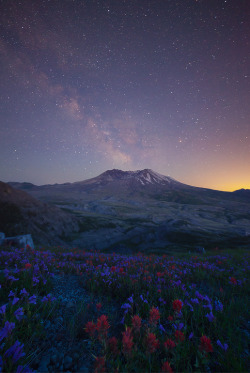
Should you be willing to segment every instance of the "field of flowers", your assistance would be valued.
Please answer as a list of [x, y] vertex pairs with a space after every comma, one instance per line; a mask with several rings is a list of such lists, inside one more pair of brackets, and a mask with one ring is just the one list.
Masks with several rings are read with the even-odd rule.
[[[31, 372], [33, 359], [40, 343], [46, 335], [45, 322], [54, 319], [60, 306], [60, 300], [53, 296], [53, 278], [56, 273], [77, 275], [81, 285], [93, 296], [94, 312], [88, 312], [90, 305], [85, 303], [86, 312], [82, 313], [84, 319], [80, 324], [78, 315], [74, 327], [78, 332], [78, 340], [89, 341], [93, 362], [91, 371], [100, 372], [181, 372], [185, 371], [224, 372], [240, 372], [249, 370], [248, 363], [249, 354], [248, 347], [249, 332], [248, 325], [249, 293], [247, 251], [224, 253], [215, 252], [204, 255], [187, 254], [180, 256], [147, 256], [141, 253], [131, 256], [74, 250], [68, 250], [59, 248], [30, 250], [30, 249], [2, 248], [0, 252], [0, 372]], [[118, 308], [116, 315], [103, 312], [105, 306], [114, 301]], [[104, 301], [95, 303], [96, 298]]]

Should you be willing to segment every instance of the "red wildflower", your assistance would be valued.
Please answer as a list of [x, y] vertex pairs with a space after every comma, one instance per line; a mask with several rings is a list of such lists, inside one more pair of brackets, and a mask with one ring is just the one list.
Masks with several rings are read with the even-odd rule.
[[173, 349], [176, 345], [174, 341], [170, 339], [167, 339], [165, 343], [164, 344], [165, 348], [168, 349]]
[[173, 373], [173, 371], [169, 363], [167, 361], [163, 363], [161, 373]]
[[96, 329], [98, 333], [99, 339], [105, 338], [107, 337], [107, 333], [110, 326], [108, 322], [107, 317], [106, 315], [101, 315], [100, 318], [97, 319]]
[[156, 326], [157, 323], [160, 318], [160, 314], [158, 309], [154, 307], [152, 307], [151, 311], [150, 309], [149, 318], [149, 323], [155, 326]]
[[25, 269], [28, 269], [32, 267], [33, 266], [29, 263], [26, 263], [25, 265]]
[[111, 268], [111, 272], [115, 272], [116, 268], [117, 267], [113, 266]]
[[169, 315], [168, 317], [168, 321], [172, 322], [173, 320], [173, 316]]
[[237, 281], [235, 277], [230, 277], [230, 282], [235, 285], [237, 284]]
[[93, 321], [88, 321], [85, 327], [86, 334], [87, 333], [91, 336], [89, 337], [93, 337], [96, 329], [96, 326]]
[[184, 341], [185, 337], [183, 333], [181, 331], [177, 330], [175, 332], [175, 337], [177, 341], [177, 342], [181, 342]]
[[201, 343], [199, 347], [201, 351], [208, 352], [213, 352], [213, 346], [212, 346], [210, 338], [204, 335], [204, 336], [201, 337], [200, 340]]
[[123, 334], [122, 343], [123, 348], [123, 352], [125, 355], [129, 355], [131, 352], [132, 348], [134, 344], [133, 340], [133, 336], [131, 334], [131, 328], [128, 327], [126, 331], [121, 334]]
[[141, 327], [141, 319], [138, 315], [134, 315], [132, 319], [132, 325], [133, 329], [135, 332], [139, 332]]
[[154, 353], [159, 346], [159, 342], [156, 337], [154, 333], [149, 333], [146, 338], [146, 343], [147, 351], [150, 353]]
[[118, 355], [118, 345], [117, 347], [118, 342], [116, 337], [113, 337], [108, 340], [108, 345], [110, 350], [113, 355]]
[[174, 300], [172, 304], [173, 306], [173, 310], [177, 312], [180, 312], [183, 306], [183, 304], [181, 300], [175, 299], [177, 300]]
[[96, 357], [95, 366], [95, 368], [94, 373], [104, 373], [106, 372], [105, 365], [105, 358], [103, 357]]
[[96, 307], [99, 312], [102, 307], [102, 304], [101, 303], [97, 303], [96, 306]]

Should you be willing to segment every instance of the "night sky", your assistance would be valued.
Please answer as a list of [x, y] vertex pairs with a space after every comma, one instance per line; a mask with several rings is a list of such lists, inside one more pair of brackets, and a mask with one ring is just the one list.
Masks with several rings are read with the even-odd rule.
[[25, 181], [37, 184], [73, 182], [96, 176], [108, 169], [134, 170], [148, 168], [191, 185], [223, 190], [250, 188], [250, 0], [242, 0], [43, 0], [0, 0], [0, 51], [1, 55], [0, 90], [1, 103], [0, 114], [0, 181]]

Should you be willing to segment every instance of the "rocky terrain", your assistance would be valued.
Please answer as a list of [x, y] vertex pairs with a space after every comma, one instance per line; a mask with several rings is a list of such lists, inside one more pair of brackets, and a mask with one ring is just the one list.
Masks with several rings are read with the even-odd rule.
[[250, 247], [250, 203], [249, 190], [241, 190], [233, 192], [224, 192], [185, 185], [168, 176], [161, 175], [149, 169], [138, 171], [109, 170], [94, 178], [80, 182], [72, 183], [38, 186], [28, 183], [11, 183], [12, 186], [24, 190], [31, 195], [74, 216], [79, 221], [79, 231], [69, 230], [65, 236], [68, 244], [82, 248], [125, 252], [137, 250], [144, 250], [153, 252], [170, 249], [184, 248], [188, 249], [206, 247]]

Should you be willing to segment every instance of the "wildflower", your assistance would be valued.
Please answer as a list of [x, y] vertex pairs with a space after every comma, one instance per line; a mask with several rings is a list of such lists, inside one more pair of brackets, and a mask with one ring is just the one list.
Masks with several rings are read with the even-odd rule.
[[174, 299], [172, 306], [173, 304], [173, 310], [176, 312], [180, 312], [183, 306], [183, 302], [180, 300], [176, 299], [175, 301]]
[[108, 322], [107, 317], [106, 315], [101, 315], [100, 318], [97, 319], [96, 329], [99, 335], [99, 339], [106, 338], [107, 336], [108, 329], [110, 326]]
[[131, 303], [133, 303], [133, 294], [132, 296], [128, 298], [128, 301]]
[[108, 340], [108, 345], [110, 350], [112, 354], [116, 356], [117, 354], [118, 356], [118, 342], [116, 337], [113, 337]]
[[4, 315], [6, 311], [6, 306], [8, 305], [6, 304], [0, 307], [0, 314]]
[[16, 304], [19, 300], [19, 298], [18, 297], [14, 297], [12, 303], [12, 305]]
[[93, 337], [96, 329], [96, 326], [93, 321], [88, 321], [85, 327], [86, 334], [87, 333], [89, 334], [91, 338]]
[[95, 368], [94, 373], [104, 373], [106, 372], [105, 365], [105, 358], [103, 357], [96, 357], [95, 366]]
[[188, 338], [189, 340], [193, 338], [194, 335], [193, 332], [191, 332]]
[[219, 341], [221, 340], [217, 340], [217, 345], [220, 346], [225, 352], [228, 348], [228, 344], [225, 343], [224, 345]]
[[4, 326], [0, 332], [0, 342], [5, 338], [10, 335], [10, 334], [14, 328], [15, 327], [15, 323], [7, 321], [6, 321]]
[[149, 323], [155, 326], [156, 326], [157, 323], [160, 318], [160, 314], [158, 309], [154, 307], [152, 307], [149, 313]]
[[132, 348], [134, 344], [133, 340], [133, 336], [131, 334], [131, 328], [128, 327], [125, 332], [121, 333], [123, 334], [122, 342], [123, 350], [124, 355], [130, 355]]
[[16, 363], [21, 357], [25, 355], [25, 354], [22, 350], [24, 345], [22, 344], [18, 341], [16, 341], [13, 346], [12, 346], [5, 352], [5, 356], [7, 357], [11, 357], [12, 356], [13, 361]]
[[32, 304], [36, 304], [36, 296], [34, 295], [29, 298], [29, 303]]
[[102, 307], [102, 304], [101, 303], [97, 303], [96, 306], [97, 310], [100, 311]]
[[173, 373], [173, 371], [169, 363], [168, 362], [167, 360], [166, 362], [164, 362], [162, 366], [161, 373]]
[[208, 313], [210, 314], [206, 314], [206, 316], [211, 323], [214, 319], [215, 321], [215, 318], [212, 312]]
[[201, 337], [200, 340], [201, 343], [199, 347], [201, 351], [208, 352], [213, 352], [213, 346], [212, 346], [210, 338], [204, 335], [204, 336]]
[[176, 345], [174, 341], [168, 338], [164, 344], [165, 348], [168, 349], [173, 349]]
[[230, 277], [229, 279], [231, 284], [237, 285], [237, 281], [235, 277]]
[[164, 333], [166, 333], [166, 331], [162, 324], [159, 324], [159, 330]]
[[132, 325], [133, 329], [136, 333], [140, 331], [141, 325], [141, 319], [138, 315], [134, 315], [132, 319]]
[[221, 312], [223, 311], [223, 305], [219, 300], [215, 300], [215, 310]]
[[131, 306], [129, 303], [124, 303], [121, 307], [121, 308], [126, 310], [127, 312], [129, 308], [130, 310]]
[[32, 281], [33, 279], [33, 286], [36, 286], [39, 282], [39, 278], [38, 278], [34, 276], [33, 275]]
[[173, 316], [169, 315], [168, 317], [168, 321], [172, 322], [173, 320]]
[[29, 263], [26, 263], [25, 265], [25, 269], [29, 269], [33, 266]]
[[154, 353], [159, 346], [159, 342], [156, 337], [154, 333], [149, 333], [146, 338], [146, 343], [147, 351], [150, 353]]
[[15, 297], [15, 293], [12, 291], [11, 290], [8, 296], [9, 297], [13, 296], [14, 297]]
[[20, 292], [20, 295], [28, 296], [29, 294], [24, 287]]
[[175, 337], [177, 341], [177, 342], [181, 342], [184, 341], [185, 337], [184, 335], [180, 330], [176, 330], [175, 333]]
[[199, 300], [196, 298], [191, 298], [191, 302], [194, 303], [199, 304]]
[[20, 321], [21, 320], [23, 315], [24, 315], [23, 308], [21, 307], [22, 308], [18, 308], [14, 313], [14, 314], [18, 321]]

